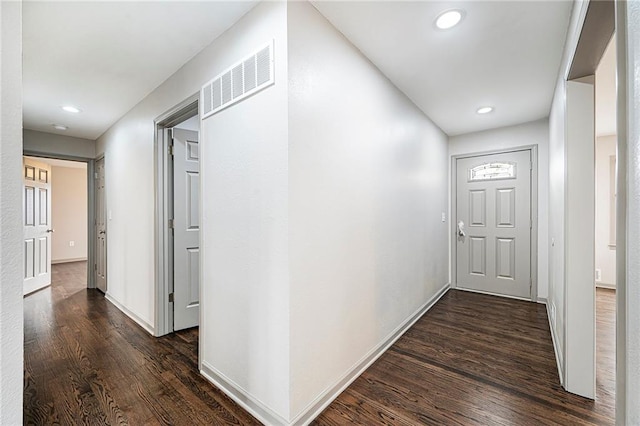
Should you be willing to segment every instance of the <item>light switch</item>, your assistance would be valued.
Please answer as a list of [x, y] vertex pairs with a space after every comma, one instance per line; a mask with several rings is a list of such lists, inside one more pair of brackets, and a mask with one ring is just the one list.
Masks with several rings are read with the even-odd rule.
[[446, 221], [446, 213], [444, 212], [442, 212], [441, 217], [441, 221], [444, 222]]
[[75, 245], [75, 241], [69, 241], [69, 245], [70, 247], [74, 247]]

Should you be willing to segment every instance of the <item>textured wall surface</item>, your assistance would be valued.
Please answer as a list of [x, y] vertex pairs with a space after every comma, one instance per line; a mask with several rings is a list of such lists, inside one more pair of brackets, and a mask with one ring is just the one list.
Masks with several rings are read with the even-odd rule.
[[291, 2], [288, 16], [289, 52], [289, 239], [291, 306], [291, 347], [292, 419], [352, 372], [354, 367], [433, 297], [448, 281], [447, 222], [441, 222], [441, 214], [447, 211], [447, 136], [352, 45], [312, 6], [305, 2]]
[[22, 81], [21, 57], [22, 53], [22, 3], [18, 1], [11, 2], [1, 1], [0, 6], [0, 236], [0, 318], [0, 425], [22, 425], [23, 349], [23, 329], [22, 264], [22, 181], [21, 177], [22, 159], [22, 97], [21, 93]]

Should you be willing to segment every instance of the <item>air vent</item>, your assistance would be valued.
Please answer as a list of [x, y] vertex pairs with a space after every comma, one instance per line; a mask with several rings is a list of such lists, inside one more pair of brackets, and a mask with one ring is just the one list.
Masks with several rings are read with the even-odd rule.
[[273, 41], [256, 52], [241, 61], [230, 67], [210, 81], [202, 89], [203, 119], [218, 112], [251, 95], [273, 84], [274, 78]]

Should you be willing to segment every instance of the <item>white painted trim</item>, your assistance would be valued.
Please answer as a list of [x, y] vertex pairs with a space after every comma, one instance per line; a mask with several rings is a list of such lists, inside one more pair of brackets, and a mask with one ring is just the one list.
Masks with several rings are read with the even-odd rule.
[[616, 289], [616, 285], [614, 284], [599, 282], [596, 283], [596, 288], [610, 289], [614, 290]]
[[209, 364], [205, 361], [201, 361], [201, 366], [200, 373], [208, 380], [243, 408], [265, 425], [280, 426], [287, 426], [291, 424], [284, 418], [269, 408], [258, 399], [252, 396], [249, 392]]
[[562, 353], [557, 343], [558, 339], [551, 319], [551, 315], [549, 310], [549, 306], [547, 303], [547, 314], [549, 326], [551, 334], [554, 351], [559, 378], [561, 384], [564, 388], [564, 378]]
[[382, 355], [432, 307], [445, 295], [450, 288], [450, 284], [447, 283], [432, 297], [393, 331], [378, 345], [375, 347], [345, 373], [334, 385], [329, 387], [318, 395], [314, 400], [297, 415], [291, 421], [290, 425], [307, 425], [312, 421], [353, 382]]
[[355, 380], [383, 354], [432, 307], [443, 297], [450, 288], [450, 284], [447, 283], [431, 298], [393, 331], [378, 345], [352, 366], [334, 385], [330, 386], [318, 395], [314, 400], [290, 421], [276, 413], [247, 391], [210, 365], [205, 361], [201, 361], [200, 373], [223, 392], [256, 418], [266, 425], [282, 426], [299, 425], [308, 425]]
[[548, 303], [548, 299], [543, 297], [538, 297], [537, 299], [537, 303], [547, 305]]
[[537, 302], [530, 299], [531, 298], [526, 298], [509, 295], [502, 294], [498, 293], [494, 293], [480, 290], [464, 288], [465, 287], [458, 287], [460, 286], [454, 288], [457, 290], [486, 295], [506, 298], [510, 299], [523, 301], [532, 302], [536, 303]]
[[151, 335], [154, 335], [154, 330], [152, 326], [115, 299], [109, 294], [107, 289], [107, 293], [105, 294], [105, 298], [117, 308], [134, 321]]
[[89, 259], [86, 257], [82, 257], [80, 258], [72, 258], [64, 259], [52, 260], [51, 264], [57, 264], [70, 263], [75, 262], [86, 261]]

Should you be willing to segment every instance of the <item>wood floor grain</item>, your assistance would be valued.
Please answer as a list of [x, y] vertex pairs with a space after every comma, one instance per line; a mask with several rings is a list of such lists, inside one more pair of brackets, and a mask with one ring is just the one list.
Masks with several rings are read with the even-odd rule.
[[599, 359], [597, 400], [593, 401], [565, 392], [559, 382], [545, 305], [460, 291], [451, 290], [402, 337], [336, 399], [312, 424], [319, 425], [361, 424], [366, 425], [519, 425], [558, 424], [563, 425], [614, 424], [615, 325], [611, 320], [612, 315], [611, 295], [603, 295], [598, 289], [598, 307], [606, 312], [598, 315], [598, 355]]
[[107, 301], [99, 291], [86, 289], [86, 262], [53, 265], [51, 287], [27, 296], [24, 301], [25, 315], [24, 423], [38, 425], [60, 424], [65, 425], [255, 425], [260, 423], [201, 376], [197, 367], [197, 328], [160, 338], [152, 337]]
[[[613, 424], [614, 415], [615, 327], [615, 292], [598, 290], [598, 344], [597, 401], [592, 401], [564, 392], [559, 383], [545, 309], [542, 305], [452, 290], [344, 392], [314, 421], [313, 425], [454, 425]], [[160, 338], [152, 337], [107, 301], [100, 292], [85, 289], [86, 263], [54, 265], [52, 287], [25, 297], [25, 346], [24, 413], [25, 424], [98, 425], [259, 425], [255, 419], [199, 375], [197, 368], [197, 328]]]

